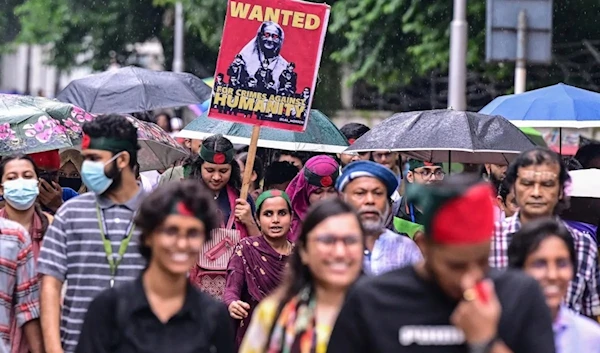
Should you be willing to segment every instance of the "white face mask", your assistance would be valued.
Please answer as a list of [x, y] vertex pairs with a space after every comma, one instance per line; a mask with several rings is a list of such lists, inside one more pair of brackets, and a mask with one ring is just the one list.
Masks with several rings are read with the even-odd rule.
[[3, 196], [7, 203], [14, 209], [22, 211], [31, 208], [35, 202], [39, 193], [39, 182], [35, 179], [29, 179], [17, 178], [19, 179], [10, 180], [3, 182]]

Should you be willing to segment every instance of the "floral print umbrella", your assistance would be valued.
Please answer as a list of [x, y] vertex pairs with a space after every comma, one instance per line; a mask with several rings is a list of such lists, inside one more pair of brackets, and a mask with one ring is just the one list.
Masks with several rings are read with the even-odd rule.
[[0, 94], [0, 156], [21, 153], [26, 154], [71, 147], [80, 144], [81, 132], [81, 126], [84, 122], [92, 120], [93, 116], [73, 105], [52, 100], [46, 98], [6, 94]]
[[[39, 97], [4, 94], [0, 94], [0, 156], [21, 153], [27, 154], [57, 149], [72, 148], [79, 149], [81, 145], [82, 129], [83, 123], [91, 121], [95, 116], [73, 105]], [[156, 124], [143, 122], [129, 116], [125, 116], [138, 130], [138, 142], [142, 148], [138, 151], [138, 161], [140, 165], [140, 171], [166, 169], [178, 160], [187, 156], [188, 152], [173, 138]]]

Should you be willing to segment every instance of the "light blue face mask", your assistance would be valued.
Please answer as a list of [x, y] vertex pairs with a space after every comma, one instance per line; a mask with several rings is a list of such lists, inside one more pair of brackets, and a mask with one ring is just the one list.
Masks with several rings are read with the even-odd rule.
[[38, 180], [34, 179], [29, 179], [17, 178], [19, 179], [10, 180], [3, 182], [3, 196], [7, 203], [13, 208], [21, 211], [26, 210], [33, 206], [39, 194]]
[[98, 195], [102, 194], [110, 187], [114, 180], [105, 175], [104, 170], [105, 166], [115, 160], [121, 153], [118, 153], [105, 163], [101, 161], [93, 161], [85, 160], [82, 165], [81, 172], [82, 180], [86, 187], [93, 192]]

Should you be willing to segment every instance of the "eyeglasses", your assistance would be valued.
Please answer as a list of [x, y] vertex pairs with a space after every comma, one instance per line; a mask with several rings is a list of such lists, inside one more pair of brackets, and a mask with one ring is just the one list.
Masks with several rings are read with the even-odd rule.
[[184, 238], [188, 240], [195, 241], [205, 238], [205, 234], [202, 230], [194, 228], [188, 229], [181, 229], [178, 227], [172, 226], [167, 227], [162, 227], [158, 229], [158, 232], [173, 241], [180, 238]]
[[324, 247], [331, 248], [335, 246], [338, 242], [342, 242], [346, 247], [355, 246], [353, 245], [361, 244], [361, 237], [357, 235], [340, 236], [330, 235], [325, 234], [323, 235], [319, 235], [313, 238], [315, 242]]
[[419, 175], [423, 178], [429, 178], [433, 175], [437, 180], [442, 180], [444, 179], [446, 174], [443, 170], [439, 169], [435, 170], [425, 169], [421, 171], [414, 171], [412, 172]]

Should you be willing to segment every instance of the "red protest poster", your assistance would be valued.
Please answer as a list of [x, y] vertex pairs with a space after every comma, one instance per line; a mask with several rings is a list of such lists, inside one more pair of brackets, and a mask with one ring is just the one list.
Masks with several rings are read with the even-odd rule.
[[323, 44], [329, 17], [329, 5], [312, 3], [295, 0], [229, 0], [221, 45], [216, 69], [213, 93], [208, 115], [211, 118], [296, 131], [303, 131], [306, 126], [314, 93]]

